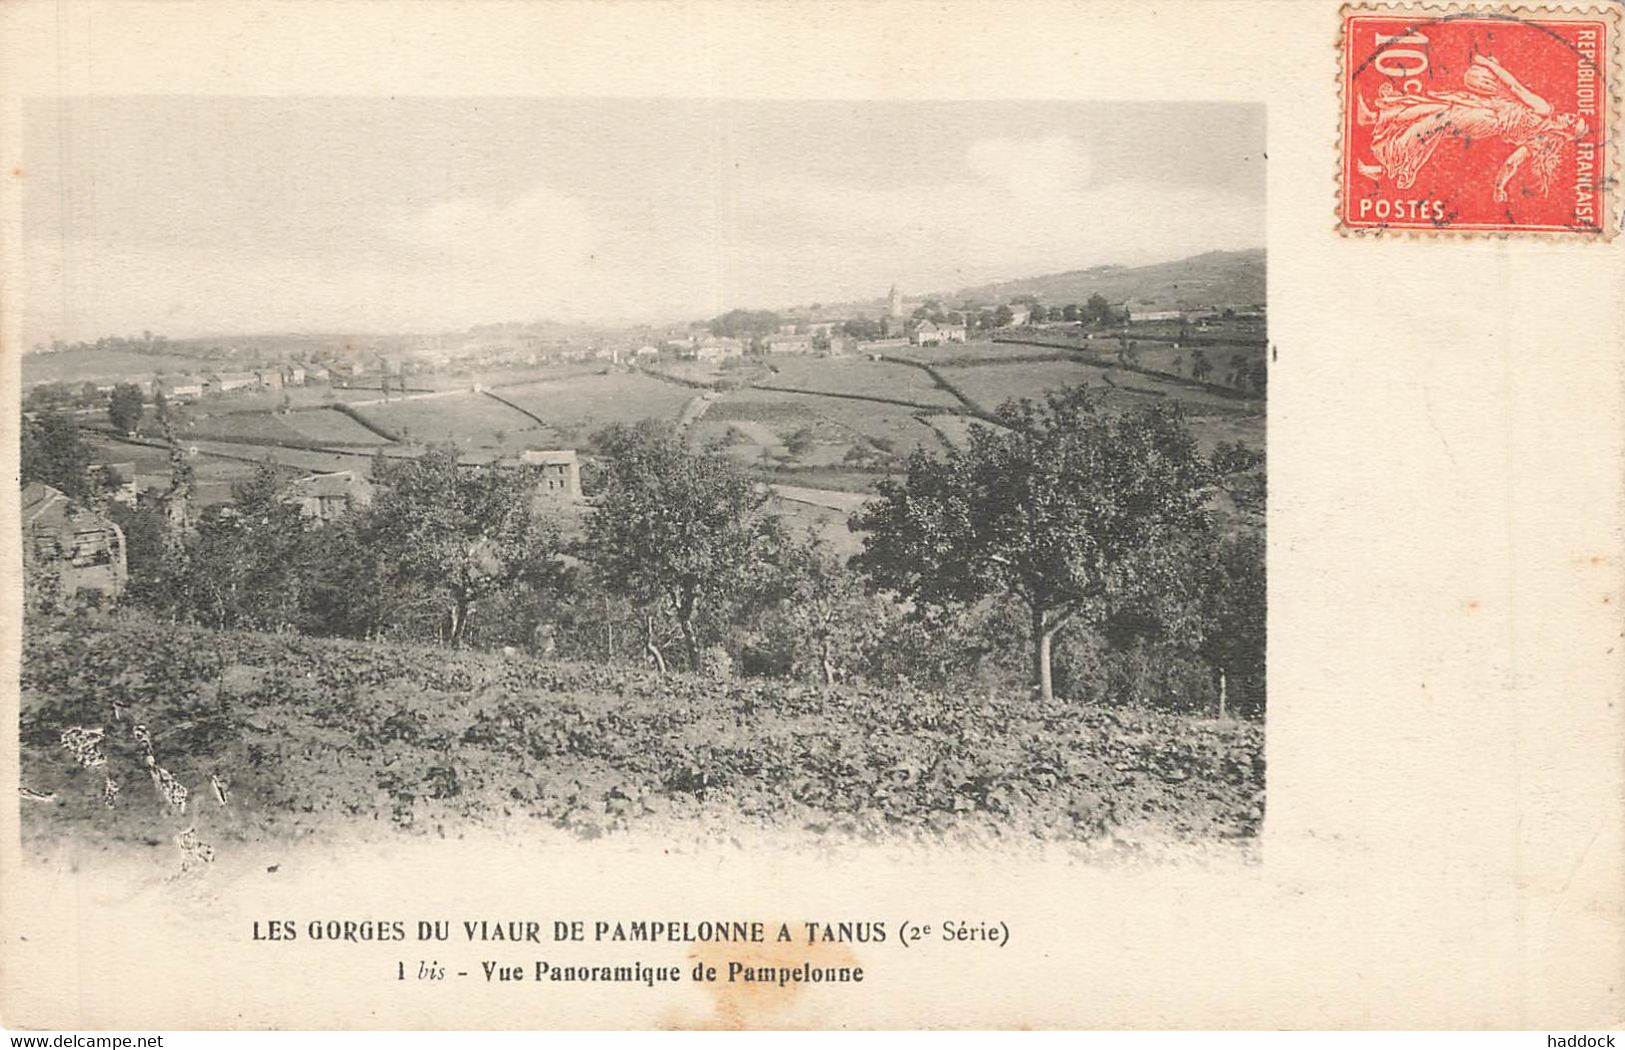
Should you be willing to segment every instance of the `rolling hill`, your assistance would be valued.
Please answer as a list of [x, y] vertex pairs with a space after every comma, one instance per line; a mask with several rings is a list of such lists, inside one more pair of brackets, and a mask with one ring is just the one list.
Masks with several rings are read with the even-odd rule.
[[1131, 300], [1171, 307], [1262, 303], [1265, 299], [1265, 250], [1210, 252], [1180, 260], [1137, 267], [1103, 266], [975, 286], [938, 296], [945, 302], [958, 303], [967, 300], [1000, 304], [1019, 296], [1036, 296], [1046, 304], [1082, 303], [1095, 293], [1114, 303]]

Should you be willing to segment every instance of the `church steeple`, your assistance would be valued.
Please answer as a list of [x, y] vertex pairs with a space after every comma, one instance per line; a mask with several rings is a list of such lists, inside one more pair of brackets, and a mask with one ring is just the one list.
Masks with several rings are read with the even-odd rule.
[[903, 316], [902, 298], [895, 284], [893, 284], [889, 291], [888, 302], [888, 313], [891, 318], [899, 318]]

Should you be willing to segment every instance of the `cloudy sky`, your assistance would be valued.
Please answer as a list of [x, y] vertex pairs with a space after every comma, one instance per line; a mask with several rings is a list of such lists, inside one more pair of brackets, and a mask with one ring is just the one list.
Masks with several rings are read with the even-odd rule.
[[29, 109], [25, 147], [26, 343], [153, 331], [176, 336], [285, 331], [427, 331], [505, 320], [662, 320], [707, 317], [736, 306], [763, 307], [880, 296], [892, 282], [911, 293], [1109, 263], [1144, 264], [1211, 250], [1262, 246], [1264, 234], [1263, 108], [1228, 104], [724, 102], [719, 101], [123, 98], [37, 103]]

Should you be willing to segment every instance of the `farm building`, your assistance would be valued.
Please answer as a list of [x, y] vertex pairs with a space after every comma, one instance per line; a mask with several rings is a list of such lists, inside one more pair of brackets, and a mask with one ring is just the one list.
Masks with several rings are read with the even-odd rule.
[[152, 390], [155, 396], [161, 393], [165, 397], [172, 400], [188, 400], [203, 397], [209, 381], [204, 378], [193, 375], [178, 375], [176, 376], [161, 376], [153, 379]]
[[284, 373], [285, 384], [303, 386], [307, 379], [307, 373], [304, 367], [296, 365], [292, 365], [287, 368]]
[[21, 493], [24, 557], [30, 568], [55, 571], [60, 594], [71, 596], [87, 590], [116, 598], [124, 589], [127, 579], [125, 539], [121, 529], [111, 519], [93, 509], [77, 503], [52, 486], [33, 481]]
[[1028, 324], [1032, 311], [1030, 304], [1012, 303], [1007, 306], [1012, 315], [1011, 325], [1019, 326]]
[[284, 384], [283, 373], [278, 369], [265, 369], [255, 373], [261, 387], [268, 389], [281, 389]]
[[311, 475], [293, 482], [284, 497], [284, 501], [298, 506], [303, 516], [322, 522], [335, 520], [351, 510], [367, 506], [372, 499], [372, 483], [352, 470]]
[[963, 343], [967, 341], [967, 330], [965, 325], [944, 322], [940, 324], [929, 320], [922, 320], [914, 329], [910, 336], [910, 342], [917, 346], [933, 346], [953, 342]]
[[712, 361], [742, 357], [744, 350], [743, 344], [739, 339], [728, 337], [706, 337], [695, 346], [692, 356], [701, 361]]
[[653, 360], [659, 358], [660, 352], [658, 348], [649, 344], [645, 344], [638, 347], [635, 353], [636, 359], [642, 361]]
[[319, 365], [314, 365], [304, 371], [306, 382], [327, 382], [330, 378], [330, 373], [326, 367]]
[[210, 376], [208, 383], [209, 393], [222, 394], [255, 388], [260, 383], [256, 374], [251, 372], [224, 372]]
[[539, 468], [540, 477], [533, 506], [547, 501], [562, 499], [572, 500], [581, 498], [579, 463], [576, 450], [527, 450], [519, 455], [520, 465]]
[[1124, 308], [1125, 314], [1130, 322], [1181, 321], [1185, 319], [1185, 312], [1180, 310], [1156, 309], [1147, 306], [1137, 305], [1126, 305]]
[[781, 334], [768, 337], [765, 341], [765, 345], [767, 352], [776, 354], [781, 353], [809, 353], [813, 350], [812, 336], [803, 334]]

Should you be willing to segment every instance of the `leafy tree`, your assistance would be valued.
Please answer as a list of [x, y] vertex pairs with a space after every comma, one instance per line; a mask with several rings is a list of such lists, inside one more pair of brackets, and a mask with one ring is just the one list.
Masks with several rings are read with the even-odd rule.
[[1086, 302], [1084, 313], [1086, 321], [1102, 324], [1108, 323], [1112, 318], [1112, 313], [1109, 304], [1102, 294], [1096, 293], [1090, 296]]
[[1205, 353], [1200, 349], [1193, 351], [1191, 373], [1192, 378], [1200, 382], [1206, 382], [1212, 374], [1212, 364]]
[[436, 445], [417, 458], [383, 463], [375, 479], [380, 489], [358, 526], [364, 542], [383, 559], [382, 575], [388, 585], [415, 593], [422, 601], [441, 612], [447, 640], [460, 645], [481, 600], [518, 583], [543, 587], [558, 570], [559, 537], [554, 526], [531, 516], [534, 474], [524, 470], [488, 467], [470, 469], [460, 466], [456, 448]]
[[1227, 385], [1239, 389], [1243, 387], [1250, 375], [1251, 367], [1246, 355], [1240, 352], [1231, 355], [1229, 362], [1229, 370], [1227, 376]]
[[55, 412], [42, 412], [34, 419], [23, 422], [20, 444], [20, 476], [23, 484], [37, 481], [54, 487], [71, 497], [85, 499], [93, 495], [93, 486], [89, 470], [92, 456], [73, 417]]
[[754, 339], [775, 332], [782, 322], [781, 316], [773, 311], [734, 309], [707, 322], [712, 335], [745, 339]]
[[108, 405], [108, 413], [109, 419], [114, 428], [121, 433], [127, 435], [134, 433], [142, 417], [144, 406], [144, 398], [139, 386], [129, 383], [117, 384], [112, 392]]
[[1050, 318], [1050, 313], [1047, 307], [1041, 304], [1035, 304], [1031, 307], [1029, 319], [1033, 324], [1046, 323]]
[[157, 566], [149, 564], [137, 592], [142, 600], [178, 617], [218, 628], [239, 627], [277, 630], [297, 623], [311, 567], [301, 549], [306, 526], [297, 508], [282, 501], [280, 480], [273, 463], [260, 463], [253, 475], [234, 484], [230, 502], [207, 507], [182, 541], [167, 545]]
[[160, 576], [163, 570], [163, 561], [168, 539], [164, 516], [150, 499], [142, 499], [134, 507], [112, 501], [106, 511], [124, 533], [127, 564], [130, 585], [133, 589], [142, 581]]
[[860, 577], [849, 570], [811, 527], [802, 542], [786, 542], [764, 584], [751, 596], [753, 607], [748, 613], [756, 623], [761, 650], [756, 661], [768, 672], [815, 679], [829, 686], [870, 664], [871, 655], [895, 615], [891, 603], [867, 591]]
[[1242, 714], [1260, 714], [1263, 706], [1266, 656], [1265, 638], [1267, 603], [1264, 538], [1262, 531], [1249, 529], [1225, 539], [1218, 546], [1205, 589], [1205, 636], [1201, 651], [1204, 657], [1217, 668], [1220, 674], [1238, 686], [1236, 707]]
[[1221, 442], [1213, 452], [1210, 461], [1218, 486], [1229, 494], [1240, 510], [1247, 513], [1262, 514], [1266, 498], [1266, 485], [1264, 473], [1264, 454], [1240, 442]]
[[796, 456], [804, 455], [815, 447], [816, 441], [816, 436], [810, 427], [800, 427], [786, 439], [785, 444], [789, 452]]
[[1080, 320], [1080, 307], [1076, 304], [1068, 304], [1063, 307], [1061, 312], [1063, 321], [1070, 323], [1074, 323]]
[[1015, 316], [1010, 306], [1002, 304], [993, 311], [993, 327], [1005, 327], [1011, 325]]
[[1020, 599], [1028, 615], [1033, 679], [1045, 701], [1053, 699], [1050, 658], [1054, 635], [1070, 622], [1101, 622], [1121, 595], [1163, 577], [1166, 548], [1207, 529], [1210, 471], [1177, 407], [1153, 406], [1113, 418], [1082, 387], [1051, 393], [1044, 403], [1008, 402], [996, 413], [1003, 427], [973, 426], [968, 444], [940, 458], [919, 449], [909, 458], [903, 482], [882, 481], [878, 500], [852, 518], [853, 529], [864, 532], [864, 550], [853, 560], [878, 586], [891, 589], [925, 607], [964, 606], [1007, 594]]
[[676, 622], [691, 669], [701, 666], [701, 617], [720, 618], [726, 605], [767, 562], [781, 542], [776, 520], [764, 511], [769, 494], [723, 459], [690, 453], [671, 426], [647, 422], [634, 427], [615, 425], [595, 437], [595, 443], [606, 452], [609, 463], [601, 494], [587, 519], [584, 552], [606, 589], [631, 600], [646, 610], [647, 649], [658, 664], [665, 664], [654, 639], [654, 609], [662, 609]]

